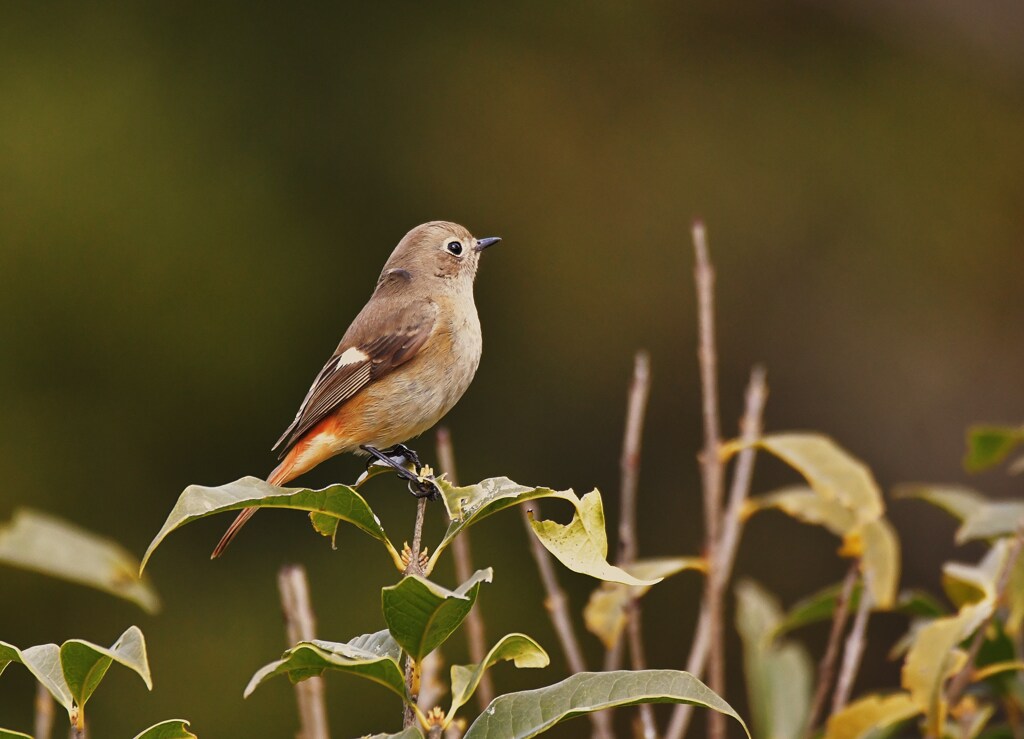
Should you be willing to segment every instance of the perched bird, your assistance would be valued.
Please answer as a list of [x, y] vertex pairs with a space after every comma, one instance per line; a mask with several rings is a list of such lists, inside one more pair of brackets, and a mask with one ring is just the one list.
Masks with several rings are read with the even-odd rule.
[[[283, 485], [327, 459], [343, 452], [366, 453], [400, 469], [393, 456], [405, 456], [418, 464], [417, 458], [400, 444], [430, 428], [451, 409], [469, 387], [480, 362], [482, 347], [481, 330], [472, 289], [482, 251], [501, 240], [497, 237], [476, 239], [463, 227], [452, 222], [434, 221], [415, 227], [402, 238], [384, 266], [372, 296], [349, 327], [332, 356], [317, 375], [292, 422], [273, 448], [281, 450], [281, 462], [266, 479], [273, 485]], [[243, 509], [212, 552], [218, 558], [257, 508]]]

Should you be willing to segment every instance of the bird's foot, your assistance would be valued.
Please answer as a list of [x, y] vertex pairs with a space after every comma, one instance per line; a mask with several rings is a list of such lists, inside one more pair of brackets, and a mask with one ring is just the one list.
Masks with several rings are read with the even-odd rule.
[[373, 475], [389, 469], [394, 471], [400, 478], [406, 480], [410, 491], [414, 497], [427, 499], [433, 501], [440, 497], [440, 490], [432, 480], [433, 472], [429, 467], [422, 465], [416, 452], [401, 443], [392, 447], [382, 450], [366, 445], [360, 447], [372, 457], [367, 464], [366, 471], [356, 484], [360, 484]]

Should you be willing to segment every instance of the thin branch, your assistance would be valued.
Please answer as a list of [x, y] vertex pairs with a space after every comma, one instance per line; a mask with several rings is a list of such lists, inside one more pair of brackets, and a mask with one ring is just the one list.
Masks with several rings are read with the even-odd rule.
[[[724, 641], [722, 627], [722, 590], [716, 587], [718, 560], [717, 554], [722, 514], [723, 464], [719, 454], [721, 442], [717, 381], [717, 358], [715, 342], [714, 291], [715, 273], [709, 257], [704, 226], [699, 221], [694, 224], [692, 231], [696, 260], [694, 272], [698, 302], [699, 345], [698, 350], [702, 391], [702, 410], [704, 426], [704, 446], [700, 456], [705, 523], [705, 551], [710, 567], [705, 583], [705, 601], [708, 607], [709, 645], [709, 687], [720, 696], [725, 691]], [[708, 722], [708, 736], [712, 739], [722, 739], [725, 735], [725, 719], [723, 715], [713, 713]]]
[[836, 713], [844, 708], [848, 702], [866, 645], [866, 628], [872, 605], [872, 599], [866, 580], [862, 585], [861, 593], [853, 625], [844, 646], [843, 659], [838, 677], [832, 705], [832, 714]]
[[[764, 409], [768, 394], [765, 369], [756, 365], [752, 370], [746, 391], [744, 413], [740, 422], [741, 439], [748, 444], [739, 454], [734, 467], [727, 515], [724, 523], [717, 567], [713, 567], [708, 575], [716, 578], [716, 587], [723, 593], [731, 575], [743, 527], [741, 511], [749, 493], [757, 450], [751, 444], [761, 435]], [[705, 599], [702, 603], [698, 624], [690, 650], [686, 670], [699, 678], [703, 675], [710, 647], [711, 633], [709, 600]], [[692, 716], [693, 706], [680, 704], [676, 706], [665, 739], [681, 739], [685, 734]]]
[[38, 739], [51, 739], [54, 719], [54, 702], [52, 696], [46, 687], [41, 683], [37, 682], [36, 688], [35, 707], [34, 736]]
[[836, 605], [826, 650], [819, 664], [816, 691], [806, 722], [805, 735], [808, 739], [813, 736], [814, 729], [819, 719], [835, 676], [835, 668], [839, 653], [840, 642], [848, 619], [850, 601], [859, 573], [859, 562], [855, 560], [851, 564], [843, 583]]
[[[620, 463], [621, 478], [620, 491], [620, 514], [618, 532], [618, 553], [617, 564], [621, 567], [636, 561], [638, 550], [636, 527], [637, 497], [643, 426], [650, 390], [650, 359], [646, 352], [640, 351], [635, 354], [633, 373], [627, 396], [626, 419]], [[641, 610], [634, 599], [625, 606], [626, 625], [633, 669], [644, 669], [645, 655], [642, 632]], [[644, 739], [652, 739], [658, 734], [653, 708], [650, 704], [640, 704], [639, 709]], [[624, 641], [620, 638], [605, 654], [604, 669], [609, 672], [621, 668]]]
[[[414, 528], [413, 542], [408, 552], [409, 560], [404, 571], [405, 575], [422, 575], [421, 553], [422, 533], [426, 507], [429, 500], [425, 497], [419, 498]], [[419, 665], [407, 654], [405, 664], [405, 686], [411, 702], [404, 706], [403, 719], [403, 728], [409, 728], [415, 725], [417, 720], [413, 705], [417, 703], [419, 688]]]
[[960, 671], [952, 678], [947, 689], [946, 700], [948, 705], [952, 707], [958, 703], [963, 692], [971, 682], [972, 675], [976, 658], [985, 639], [985, 635], [995, 617], [998, 606], [1004, 600], [1011, 581], [1011, 577], [1024, 544], [1024, 534], [1019, 530], [1005, 561], [997, 581], [996, 602], [992, 611], [976, 631], [969, 648], [966, 661]]
[[[587, 668], [579, 642], [575, 632], [569, 610], [567, 598], [558, 581], [551, 556], [534, 534], [531, 524], [532, 511], [522, 504], [520, 509], [533, 557], [537, 565], [546, 595], [545, 604], [571, 673], [586, 672]], [[589, 713], [595, 736], [601, 739], [612, 739], [613, 735], [610, 718], [608, 712]], [[529, 503], [539, 516], [540, 510], [536, 500]]]
[[[285, 565], [278, 572], [278, 585], [286, 628], [288, 647], [293, 646], [299, 642], [315, 639], [316, 626], [310, 598], [308, 582], [305, 570], [301, 565]], [[295, 684], [300, 723], [299, 739], [328, 739], [329, 733], [324, 697], [323, 679], [318, 676]]]
[[[466, 619], [466, 631], [470, 658], [473, 663], [478, 664], [484, 660], [487, 652], [487, 641], [481, 612], [478, 604], [471, 610]], [[464, 529], [451, 543], [455, 564], [456, 576], [459, 583], [465, 582], [473, 575], [472, 555], [468, 529]], [[446, 473], [449, 481], [453, 485], [458, 485], [454, 453], [448, 428], [439, 427], [436, 436], [437, 452], [442, 472]], [[495, 697], [493, 681], [489, 671], [485, 671], [480, 681], [476, 694], [481, 710], [485, 709]]]

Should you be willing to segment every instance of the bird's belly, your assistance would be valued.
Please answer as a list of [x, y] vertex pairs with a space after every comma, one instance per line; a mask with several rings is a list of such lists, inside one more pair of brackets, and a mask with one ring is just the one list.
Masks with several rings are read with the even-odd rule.
[[460, 399], [471, 383], [480, 362], [480, 350], [479, 323], [474, 336], [472, 330], [438, 333], [420, 355], [365, 389], [364, 419], [368, 428], [377, 430], [376, 439], [369, 445], [382, 448], [403, 442], [422, 433], [438, 422]]

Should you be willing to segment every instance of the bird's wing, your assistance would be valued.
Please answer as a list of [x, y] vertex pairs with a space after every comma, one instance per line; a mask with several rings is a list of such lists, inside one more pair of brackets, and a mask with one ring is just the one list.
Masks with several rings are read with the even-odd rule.
[[433, 332], [436, 320], [437, 306], [433, 301], [426, 299], [411, 303], [397, 313], [383, 311], [371, 300], [354, 322], [334, 353], [324, 366], [312, 384], [293, 421], [274, 446], [274, 450], [281, 448], [281, 456], [308, 431], [368, 384], [413, 358]]

